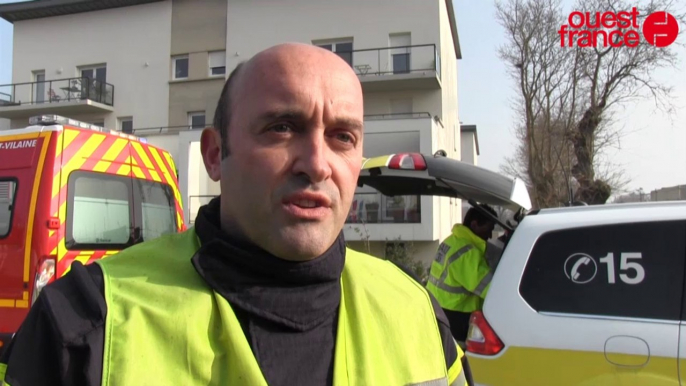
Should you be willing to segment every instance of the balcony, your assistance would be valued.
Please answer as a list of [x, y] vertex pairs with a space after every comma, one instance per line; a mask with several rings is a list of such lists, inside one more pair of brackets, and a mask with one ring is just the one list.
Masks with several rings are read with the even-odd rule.
[[31, 82], [0, 85], [0, 118], [17, 119], [26, 118], [38, 114], [55, 114], [69, 116], [92, 113], [105, 113], [113, 111], [114, 99], [114, 85], [94, 79], [85, 78], [72, 78], [35, 82]]
[[405, 46], [345, 51], [337, 51], [336, 53], [349, 63], [358, 75], [365, 92], [386, 91], [394, 91], [406, 89], [437, 89], [441, 88], [440, 73], [440, 57], [435, 44]]

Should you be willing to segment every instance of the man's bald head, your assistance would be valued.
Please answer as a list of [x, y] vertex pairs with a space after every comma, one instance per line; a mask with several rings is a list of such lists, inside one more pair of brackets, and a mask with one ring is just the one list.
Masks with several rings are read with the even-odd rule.
[[215, 112], [213, 123], [214, 128], [220, 132], [222, 140], [222, 158], [229, 156], [228, 135], [228, 130], [231, 123], [234, 102], [243, 91], [256, 79], [262, 79], [267, 75], [277, 75], [285, 71], [296, 71], [304, 73], [308, 66], [319, 66], [327, 69], [327, 71], [349, 77], [353, 82], [359, 82], [357, 76], [348, 63], [331, 51], [312, 45], [300, 43], [286, 43], [271, 47], [260, 52], [247, 61], [239, 63], [229, 76], [222, 90]]

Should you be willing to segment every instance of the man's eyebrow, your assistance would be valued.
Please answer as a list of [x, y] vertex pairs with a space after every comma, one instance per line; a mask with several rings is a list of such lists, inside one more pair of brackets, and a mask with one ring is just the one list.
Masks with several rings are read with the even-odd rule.
[[[295, 109], [277, 109], [273, 110], [270, 110], [263, 113], [258, 116], [258, 120], [262, 122], [268, 122], [278, 120], [307, 121], [309, 118], [305, 112]], [[342, 117], [334, 120], [335, 126], [339, 126], [358, 131], [362, 131], [364, 124], [362, 121], [354, 118], [348, 118]]]
[[335, 120], [336, 126], [342, 126], [349, 129], [358, 131], [362, 131], [362, 130], [364, 126], [363, 122], [357, 119], [351, 118], [339, 118]]
[[304, 112], [294, 109], [278, 109], [274, 110], [267, 111], [259, 115], [258, 119], [261, 121], [268, 121], [284, 119], [300, 121], [306, 120], [306, 116]]

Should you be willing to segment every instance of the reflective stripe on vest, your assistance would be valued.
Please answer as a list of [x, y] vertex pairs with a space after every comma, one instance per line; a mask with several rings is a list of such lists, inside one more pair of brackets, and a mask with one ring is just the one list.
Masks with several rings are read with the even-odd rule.
[[493, 278], [493, 273], [492, 271], [490, 272], [484, 276], [475, 289], [474, 294], [478, 296], [480, 296], [485, 289], [491, 282]]
[[461, 286], [451, 286], [445, 282], [448, 276], [449, 272], [449, 266], [463, 255], [470, 251], [474, 247], [470, 244], [464, 246], [457, 251], [452, 255], [450, 257], [444, 265], [439, 279], [435, 278], [434, 276], [430, 276], [429, 281], [437, 287], [447, 292], [455, 294], [469, 294], [470, 292]]
[[[166, 385], [267, 385], [266, 380], [230, 304], [210, 288], [194, 269], [190, 260], [200, 245], [192, 227], [184, 233], [166, 236], [128, 248], [117, 255], [96, 262], [102, 267], [107, 308], [103, 362], [103, 385], [153, 384]], [[429, 295], [423, 287], [390, 262], [347, 249], [345, 265], [341, 279], [341, 298], [334, 356], [333, 385], [447, 385], [449, 377], [445, 362], [441, 337]]]

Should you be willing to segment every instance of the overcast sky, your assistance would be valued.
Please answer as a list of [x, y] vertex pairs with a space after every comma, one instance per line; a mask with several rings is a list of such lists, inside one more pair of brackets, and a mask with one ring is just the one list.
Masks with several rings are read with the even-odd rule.
[[[512, 153], [515, 143], [512, 131], [515, 120], [512, 107], [515, 94], [514, 83], [507, 75], [505, 66], [497, 56], [497, 48], [505, 43], [504, 32], [495, 19], [494, 2], [487, 0], [454, 0], [463, 59], [458, 62], [459, 118], [463, 124], [477, 124], [480, 148], [479, 165], [497, 171], [507, 155]], [[613, 162], [622, 165], [631, 182], [627, 188], [634, 189], [642, 188], [646, 191], [686, 183], [686, 48], [680, 46], [678, 69], [658, 70], [657, 78], [674, 87], [674, 103], [677, 107], [676, 112], [671, 118], [656, 108], [651, 100], [641, 101], [617, 112], [617, 124], [626, 134], [622, 139], [619, 148], [610, 152]], [[12, 25], [0, 19], [0, 84], [11, 83], [12, 49]], [[685, 44], [686, 34], [679, 36], [679, 42]], [[0, 0], [1, 4], [15, 1]]]

